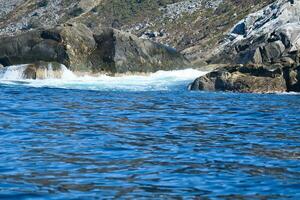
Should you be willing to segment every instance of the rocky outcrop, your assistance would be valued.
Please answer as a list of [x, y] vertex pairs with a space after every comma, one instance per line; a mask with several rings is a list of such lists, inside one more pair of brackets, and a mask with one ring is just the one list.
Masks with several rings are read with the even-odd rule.
[[0, 36], [9, 35], [13, 35], [39, 28], [49, 29], [59, 24], [70, 23], [82, 23], [92, 29], [100, 25], [104, 27], [111, 27], [143, 37], [175, 48], [199, 65], [205, 64], [205, 59], [224, 37], [223, 33], [228, 31], [232, 26], [249, 13], [254, 12], [275, 0], [245, 0], [241, 1], [233, 0], [162, 0], [152, 1], [138, 0], [134, 1], [90, 0], [0, 0]]
[[290, 92], [288, 91], [300, 92], [299, 83], [300, 85], [300, 74], [299, 70], [300, 62], [300, 0], [293, 1], [277, 0], [276, 2], [255, 13], [251, 14], [234, 26], [228, 36], [228, 38], [220, 47], [221, 51], [212, 57], [212, 62], [230, 64], [227, 67], [218, 69], [198, 79], [189, 87], [193, 90], [211, 90], [224, 91], [268, 93], [275, 92]]
[[229, 57], [233, 58], [231, 63], [248, 64], [257, 64], [272, 65], [276, 63], [288, 62], [290, 64], [299, 64], [299, 59], [298, 52], [300, 49], [300, 24], [295, 23], [282, 26], [274, 31], [267, 35], [258, 36], [251, 41], [247, 40], [241, 41], [234, 46], [234, 50]]
[[249, 15], [235, 26], [228, 35], [228, 39], [221, 45], [221, 51], [210, 60], [217, 63], [240, 64], [247, 64], [251, 63], [256, 64], [272, 65], [275, 63], [279, 63], [286, 62], [299, 64], [299, 60], [297, 56], [297, 52], [300, 48], [300, 0], [293, 1], [277, 0], [276, 2], [257, 12]]
[[116, 73], [135, 72], [153, 72], [159, 70], [165, 70], [180, 69], [189, 67], [189, 62], [180, 54], [175, 50], [147, 40], [140, 39], [133, 35], [110, 28], [99, 29], [97, 32], [92, 31], [83, 24], [77, 23], [66, 24], [50, 29], [39, 29], [27, 32], [19, 35], [0, 38], [0, 64], [5, 66], [29, 63], [35, 63], [40, 61], [49, 62], [54, 62], [63, 64], [73, 71], [80, 71], [97, 73], [98, 72]]
[[293, 66], [287, 67], [281, 66], [281, 65], [270, 68], [265, 66], [249, 65], [241, 65], [237, 66], [230, 66], [219, 69], [208, 74], [195, 80], [190, 86], [191, 90], [218, 91], [248, 92], [261, 93], [289, 92], [293, 91], [296, 92], [300, 92], [300, 67]]

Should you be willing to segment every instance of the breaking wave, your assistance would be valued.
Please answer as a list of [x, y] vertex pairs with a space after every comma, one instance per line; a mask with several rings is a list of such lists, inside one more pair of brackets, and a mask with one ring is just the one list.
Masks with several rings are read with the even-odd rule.
[[155, 73], [151, 73], [146, 75], [128, 75], [116, 76], [100, 75], [96, 76], [86, 75], [78, 75], [69, 70], [63, 65], [61, 65], [60, 74], [58, 77], [57, 72], [53, 71], [51, 63], [48, 67], [44, 68], [42, 72], [42, 77], [35, 80], [24, 78], [24, 72], [28, 65], [20, 65], [12, 66], [0, 69], [0, 83], [5, 84], [21, 84], [33, 87], [44, 87], [59, 88], [70, 89], [93, 90], [117, 90], [140, 91], [150, 91], [169, 90], [175, 87], [186, 86], [196, 78], [205, 74], [206, 72], [193, 69], [189, 69], [172, 71], [159, 71]]

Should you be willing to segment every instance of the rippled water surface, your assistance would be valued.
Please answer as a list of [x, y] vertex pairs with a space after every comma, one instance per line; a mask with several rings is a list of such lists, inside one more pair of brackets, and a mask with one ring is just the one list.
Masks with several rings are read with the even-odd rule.
[[186, 91], [186, 85], [177, 86], [169, 90], [143, 91], [132, 91], [112, 90], [98, 91], [74, 89], [36, 88], [20, 84], [14, 85], [0, 84], [0, 199], [174, 199], [300, 199], [300, 96], [291, 94], [287, 95], [267, 95], [195, 92]]

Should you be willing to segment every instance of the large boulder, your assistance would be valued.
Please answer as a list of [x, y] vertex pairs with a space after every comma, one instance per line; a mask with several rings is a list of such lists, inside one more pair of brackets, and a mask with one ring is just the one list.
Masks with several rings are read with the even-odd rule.
[[96, 50], [87, 58], [93, 63], [97, 64], [94, 66], [100, 66], [106, 71], [110, 71], [118, 73], [135, 72], [154, 72], [160, 70], [171, 70], [182, 69], [191, 67], [191, 66], [188, 60], [174, 49], [148, 40], [139, 38], [131, 34], [114, 29], [106, 29], [100, 34], [94, 36], [97, 46]]
[[180, 54], [175, 50], [159, 44], [146, 40], [142, 39], [130, 34], [110, 28], [101, 29], [97, 32], [93, 32], [89, 28], [82, 24], [76, 23], [71, 24], [66, 24], [58, 26], [52, 29], [42, 29], [30, 31], [19, 35], [0, 38], [0, 64], [6, 66], [20, 64], [36, 63], [40, 61], [47, 62], [54, 62], [63, 64], [73, 71], [93, 72], [94, 73], [102, 72], [115, 73], [138, 72], [154, 72], [160, 70], [166, 70], [181, 69], [190, 67], [189, 62]]
[[287, 69], [285, 71], [285, 77], [287, 85], [288, 92], [300, 92], [300, 66], [295, 68]]
[[300, 92], [300, 67], [290, 66], [292, 67], [285, 67], [280, 65], [276, 66], [272, 69], [264, 66], [248, 65], [240, 65], [238, 66], [230, 66], [219, 69], [197, 79], [189, 86], [191, 90], [218, 91], [248, 92], [263, 93], [288, 92], [293, 91]]
[[80, 69], [78, 68], [86, 69], [87, 56], [95, 49], [96, 45], [92, 32], [85, 26], [81, 24], [70, 25], [72, 24], [57, 27], [53, 29], [46, 30], [46, 29], [33, 30], [19, 35], [0, 38], [0, 64], [5, 66], [23, 64], [35, 63], [39, 61], [51, 62], [55, 62], [63, 64], [75, 70]]

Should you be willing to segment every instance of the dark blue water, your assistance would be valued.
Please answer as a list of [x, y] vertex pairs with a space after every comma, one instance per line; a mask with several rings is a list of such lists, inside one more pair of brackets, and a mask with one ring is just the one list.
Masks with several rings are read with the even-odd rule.
[[300, 95], [271, 95], [194, 92], [186, 91], [184, 86], [170, 91], [131, 92], [127, 91], [96, 91], [41, 88], [1, 84], [0, 92], [0, 199], [178, 199], [300, 199]]

